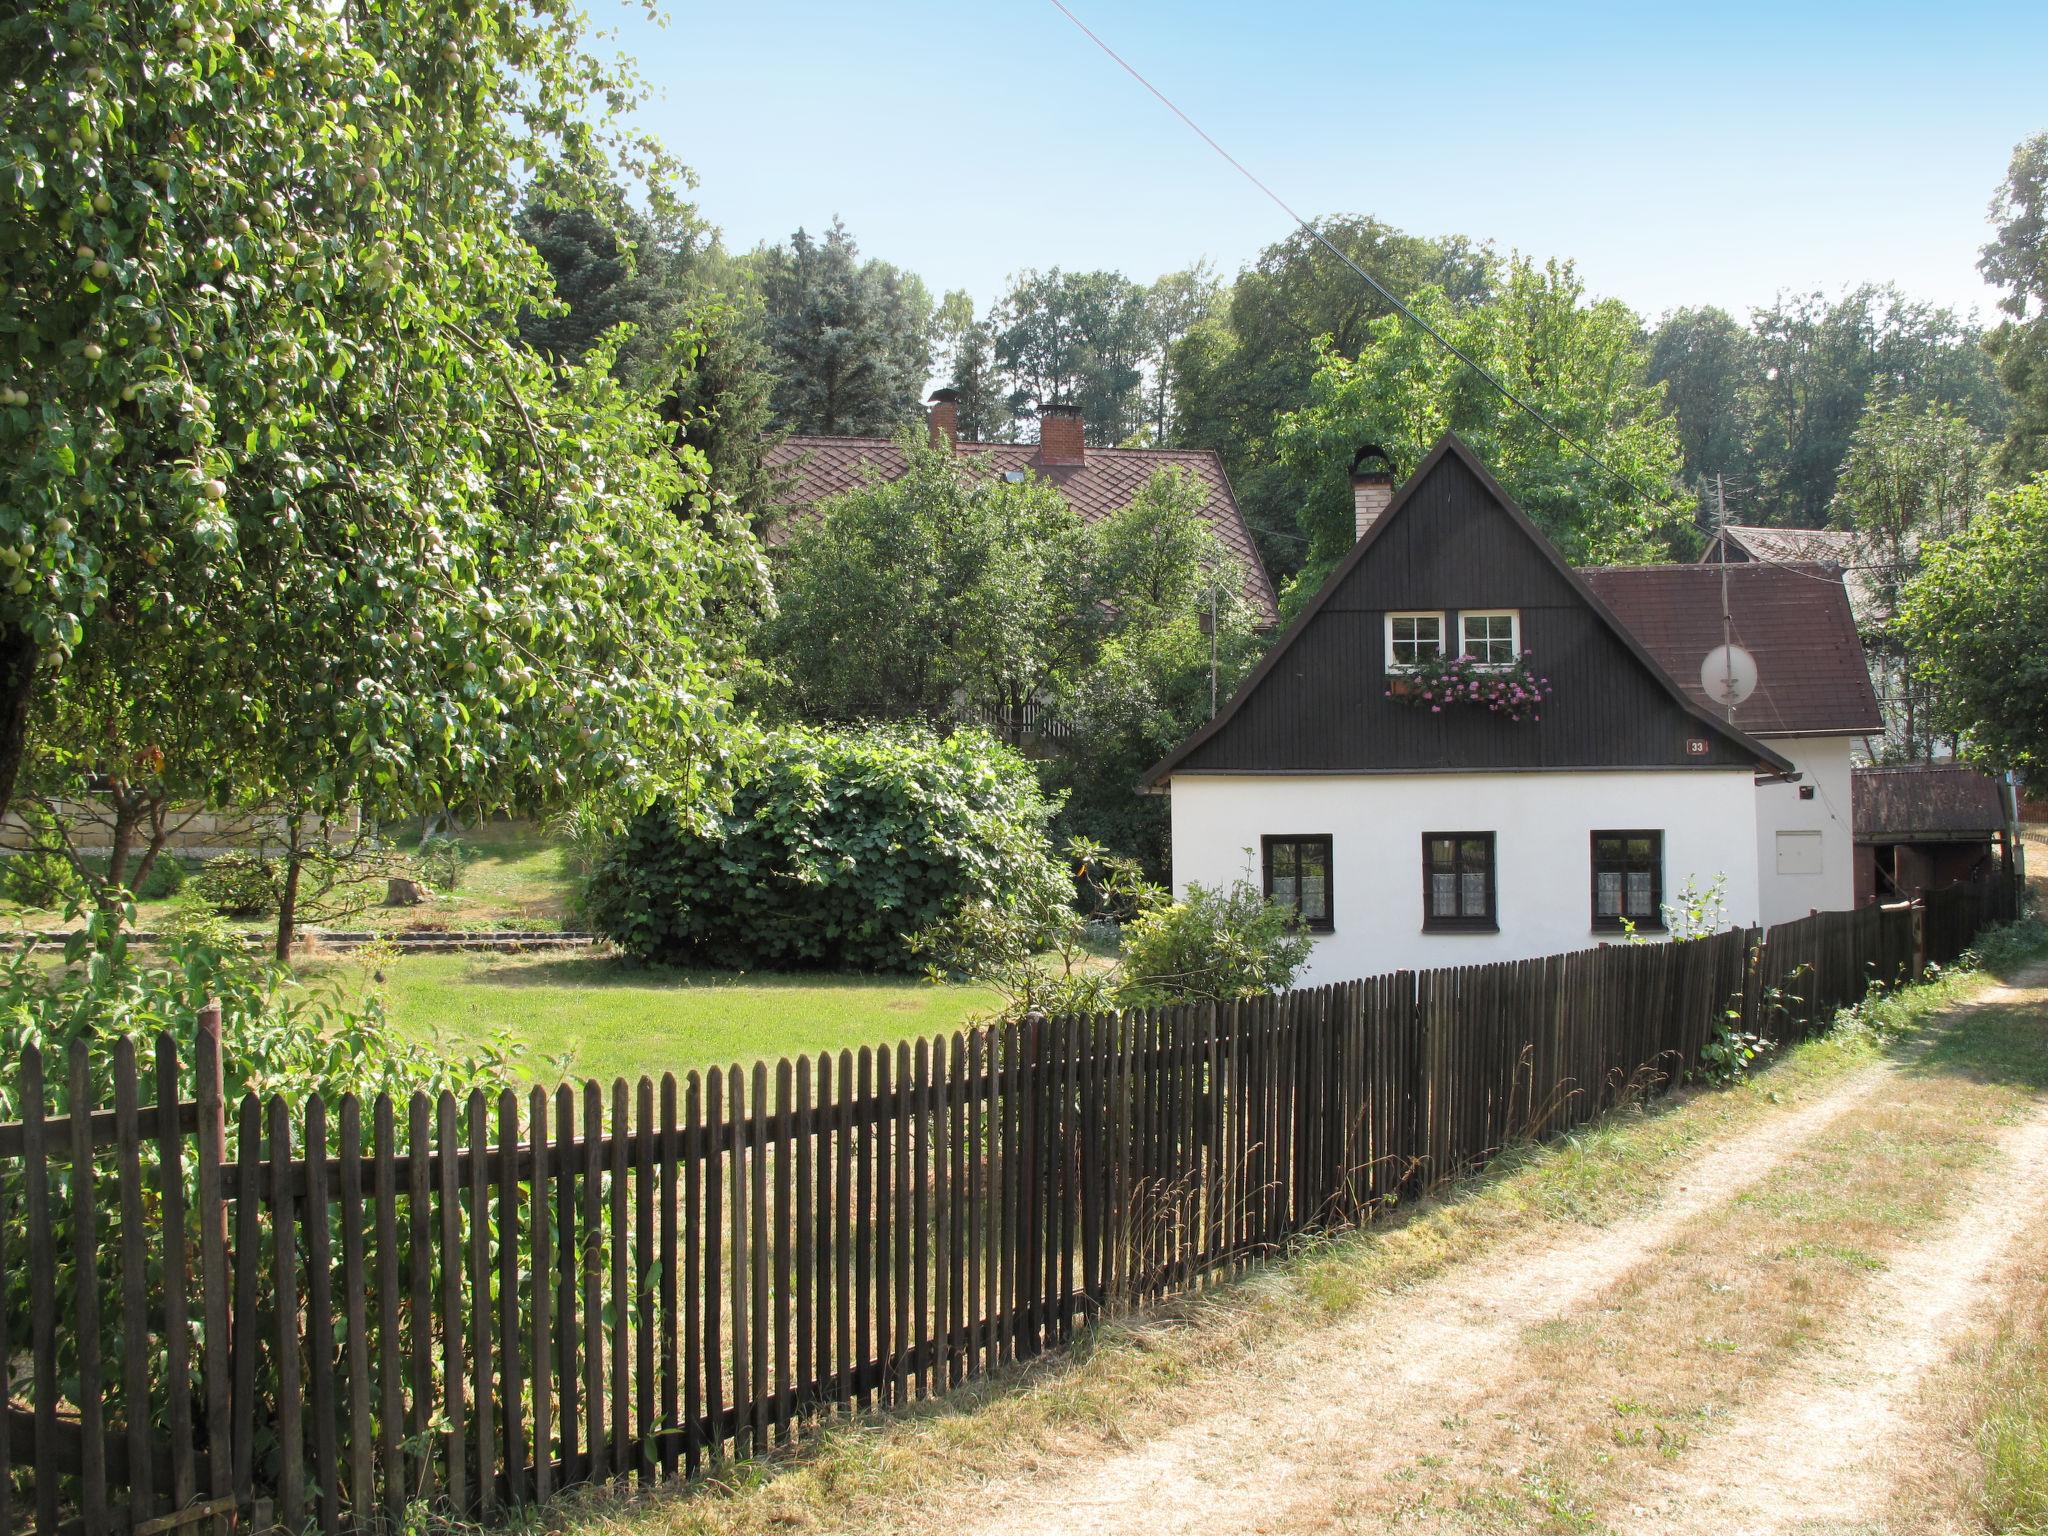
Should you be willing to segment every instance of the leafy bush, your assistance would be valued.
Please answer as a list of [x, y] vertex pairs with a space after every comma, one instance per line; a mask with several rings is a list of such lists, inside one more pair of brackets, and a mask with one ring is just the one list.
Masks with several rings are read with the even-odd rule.
[[444, 894], [452, 894], [458, 889], [464, 871], [474, 857], [475, 850], [457, 839], [437, 835], [423, 840], [415, 858], [427, 885]]
[[1253, 883], [1240, 879], [1227, 888], [1190, 883], [1183, 900], [1144, 912], [1124, 928], [1120, 1004], [1128, 1007], [1247, 998], [1288, 988], [1308, 958], [1314, 943], [1290, 910], [1268, 901]]
[[136, 899], [147, 901], [167, 899], [180, 893], [187, 882], [188, 870], [181, 860], [166, 853], [160, 855], [133, 892]]
[[942, 740], [914, 727], [842, 732], [798, 726], [772, 734], [736, 772], [729, 810], [697, 813], [673, 802], [658, 803], [611, 840], [586, 886], [583, 905], [593, 927], [641, 960], [735, 968], [910, 969], [915, 963], [908, 939], [977, 902], [1004, 909], [1047, 882], [1064, 889], [1066, 874], [1050, 856], [1046, 828], [1053, 809], [1024, 758], [980, 731], [962, 731]]
[[[64, 1055], [76, 1041], [86, 1042], [97, 1103], [111, 1103], [113, 1041], [128, 1034], [143, 1048], [161, 1031], [178, 1039], [189, 1091], [196, 1014], [210, 998], [222, 1003], [223, 1068], [230, 1100], [246, 1092], [304, 1098], [448, 1088], [458, 1092], [511, 1080], [520, 1048], [500, 1039], [469, 1050], [421, 1051], [391, 1024], [377, 995], [346, 998], [331, 989], [313, 992], [270, 963], [222, 918], [189, 905], [167, 919], [161, 945], [131, 949], [126, 936], [135, 914], [84, 910], [82, 925], [56, 957], [49, 946], [30, 943], [0, 958], [0, 1060], [14, 1062], [31, 1042], [44, 1050], [51, 1095], [60, 1095], [65, 1081]], [[0, 1074], [0, 1120], [18, 1120], [18, 1073]]]
[[[910, 939], [911, 949], [927, 959], [927, 973], [935, 982], [951, 976], [968, 977], [1001, 993], [1005, 1002], [997, 1017], [1013, 1021], [1028, 1013], [1080, 1015], [1115, 1009], [1121, 970], [1095, 952], [1104, 936], [1115, 936], [1120, 921], [1159, 903], [1164, 892], [1144, 880], [1140, 866], [1083, 839], [1070, 839], [1066, 849], [1074, 881], [1033, 881], [1014, 901], [1001, 905], [985, 901], [970, 902], [951, 918], [919, 932]], [[1073, 902], [1078, 885], [1083, 907]]]
[[86, 884], [72, 863], [60, 854], [43, 849], [34, 849], [6, 857], [0, 864], [0, 896], [27, 907], [54, 909], [63, 908], [87, 896]]
[[217, 856], [205, 862], [190, 883], [200, 899], [216, 911], [232, 917], [256, 917], [276, 913], [279, 903], [276, 875], [270, 863], [254, 854], [230, 853]]
[[[209, 997], [222, 1003], [222, 1064], [230, 1127], [244, 1094], [281, 1095], [294, 1107], [320, 1096], [332, 1107], [348, 1092], [368, 1103], [378, 1094], [492, 1089], [519, 1081], [518, 1048], [502, 1041], [453, 1051], [445, 1041], [429, 1052], [398, 1034], [375, 995], [349, 998], [336, 991], [309, 993], [251, 949], [224, 919], [192, 906], [168, 923], [167, 943], [146, 951], [129, 947], [124, 933], [135, 914], [90, 906], [59, 957], [47, 946], [26, 944], [0, 962], [0, 1122], [21, 1119], [22, 1056], [31, 1043], [44, 1054], [45, 1112], [64, 1116], [75, 1108], [70, 1089], [70, 1053], [83, 1050], [90, 1107], [111, 1106], [117, 1042], [124, 1035], [135, 1041], [145, 1099], [154, 1092], [153, 1038], [164, 1031], [177, 1042], [181, 1098], [193, 1098], [196, 1016]], [[96, 1254], [100, 1296], [119, 1297], [125, 1214], [117, 1201], [100, 1204]], [[53, 1280], [59, 1295], [72, 1295], [78, 1282], [72, 1202], [53, 1199]], [[28, 1315], [29, 1268], [13, 1262], [0, 1270], [0, 1306], [9, 1318]], [[99, 1348], [110, 1361], [139, 1346], [120, 1332], [120, 1306], [102, 1304]], [[0, 1160], [0, 1205], [13, 1221], [24, 1208], [23, 1163]], [[78, 1330], [67, 1323], [58, 1333], [59, 1374], [75, 1381]], [[197, 1160], [187, 1156], [184, 1172], [189, 1241], [197, 1237]], [[162, 1237], [154, 1174], [142, 1231], [153, 1255]], [[162, 1353], [141, 1349], [157, 1402], [163, 1402]], [[110, 1148], [96, 1160], [105, 1190], [116, 1183], [115, 1157]], [[329, 1114], [328, 1151], [338, 1150], [338, 1115]], [[272, 1302], [267, 1275], [262, 1304]]]
[[[50, 850], [33, 850], [0, 859], [0, 896], [25, 906], [60, 910], [87, 898], [90, 893], [86, 882], [69, 858]], [[182, 862], [168, 853], [160, 855], [133, 894], [139, 900], [160, 900], [177, 894], [186, 883], [188, 872]], [[96, 877], [105, 875], [106, 859], [88, 861]]]
[[[1012, 1021], [1030, 1012], [1079, 1014], [1130, 1008], [1249, 998], [1290, 987], [1314, 945], [1289, 909], [1271, 903], [1246, 879], [1222, 889], [1191, 883], [1183, 901], [1167, 903], [1165, 890], [1144, 880], [1138, 862], [1109, 855], [1097, 845], [1075, 838], [1067, 847], [1087, 911], [1076, 908], [1069, 890], [1035, 889], [1027, 898], [1000, 908], [984, 903], [970, 904], [954, 918], [916, 935], [912, 946], [930, 959], [933, 979], [961, 975], [999, 991], [1006, 1002], [994, 1017]], [[1093, 944], [1104, 930], [1118, 935], [1122, 955], [1113, 959], [1096, 954]]]

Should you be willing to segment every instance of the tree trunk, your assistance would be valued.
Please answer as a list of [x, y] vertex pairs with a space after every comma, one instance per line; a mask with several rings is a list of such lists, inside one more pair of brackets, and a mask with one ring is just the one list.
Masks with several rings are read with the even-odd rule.
[[167, 845], [169, 834], [167, 823], [168, 797], [160, 792], [145, 799], [148, 838], [143, 854], [135, 869], [133, 887], [138, 890], [145, 884]]
[[282, 966], [289, 963], [294, 934], [300, 882], [304, 864], [304, 849], [302, 839], [302, 818], [295, 815], [287, 820], [288, 839], [285, 855], [285, 874], [280, 896], [273, 958]]
[[29, 718], [39, 680], [40, 647], [29, 632], [11, 626], [0, 628], [0, 816], [9, 810], [25, 751]]
[[140, 797], [132, 793], [117, 780], [110, 786], [108, 798], [113, 808], [107, 866], [103, 877], [97, 884], [99, 904], [103, 910], [112, 911], [117, 894], [124, 889], [128, 866], [132, 855], [136, 829], [141, 816]]

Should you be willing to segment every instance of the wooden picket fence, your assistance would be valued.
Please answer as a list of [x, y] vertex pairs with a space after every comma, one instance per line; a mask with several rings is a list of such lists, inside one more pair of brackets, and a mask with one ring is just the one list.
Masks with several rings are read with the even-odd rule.
[[[1869, 909], [1683, 943], [1617, 946], [1514, 963], [1391, 975], [1235, 1004], [1044, 1021], [651, 1081], [375, 1102], [223, 1102], [218, 1011], [201, 1015], [192, 1041], [158, 1040], [146, 1072], [131, 1041], [114, 1045], [111, 1107], [96, 1103], [86, 1046], [50, 1064], [31, 1049], [16, 1066], [22, 1120], [0, 1127], [0, 1282], [28, 1290], [27, 1316], [0, 1312], [7, 1423], [0, 1441], [0, 1532], [158, 1535], [195, 1522], [340, 1532], [395, 1524], [413, 1506], [479, 1519], [586, 1482], [670, 1480], [808, 1436], [831, 1418], [934, 1396], [1063, 1342], [1104, 1312], [1214, 1283], [1307, 1230], [1359, 1221], [1518, 1140], [1554, 1134], [1680, 1078], [1731, 1011], [1786, 1039], [1812, 1031], [1870, 984], [1914, 971], [1917, 912]], [[2004, 909], [1987, 895], [1941, 922], [1991, 921]]]
[[2016, 919], [2021, 909], [2022, 889], [2016, 878], [1996, 876], [1932, 891], [1923, 898], [1925, 929], [1925, 960], [1947, 966], [1970, 947], [1979, 932], [1991, 925]]

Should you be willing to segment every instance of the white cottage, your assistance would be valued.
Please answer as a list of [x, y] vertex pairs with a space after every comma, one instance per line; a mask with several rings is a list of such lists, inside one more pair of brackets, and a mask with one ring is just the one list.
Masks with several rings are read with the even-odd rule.
[[1719, 889], [1723, 922], [1746, 925], [1790, 910], [1776, 887], [1779, 842], [1759, 831], [1760, 796], [1782, 790], [1798, 805], [1801, 767], [1780, 748], [1725, 719], [1679, 684], [1581, 572], [1574, 570], [1458, 439], [1446, 435], [1396, 495], [1389, 475], [1354, 468], [1358, 543], [1217, 717], [1147, 775], [1146, 787], [1171, 793], [1174, 885], [1226, 883], [1249, 873], [1319, 936], [1306, 980], [1314, 984], [1388, 971], [1520, 958], [1665, 930], [1665, 910], [1683, 890]]

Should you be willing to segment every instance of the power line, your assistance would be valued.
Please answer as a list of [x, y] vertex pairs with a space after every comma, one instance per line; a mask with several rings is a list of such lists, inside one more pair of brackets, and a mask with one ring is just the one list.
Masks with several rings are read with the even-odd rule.
[[1655, 496], [1604, 461], [1590, 446], [1576, 438], [1514, 392], [1509, 386], [1414, 310], [1328, 238], [1195, 122], [1192, 118], [1092, 30], [1061, 0], [1048, 2], [1095, 45], [1276, 206], [1305, 233], [1344, 264], [1399, 313], [1483, 379], [1498, 394], [1619, 485], [1651, 502]]

